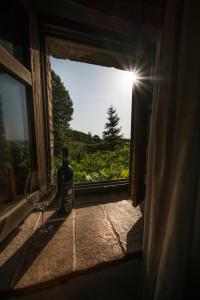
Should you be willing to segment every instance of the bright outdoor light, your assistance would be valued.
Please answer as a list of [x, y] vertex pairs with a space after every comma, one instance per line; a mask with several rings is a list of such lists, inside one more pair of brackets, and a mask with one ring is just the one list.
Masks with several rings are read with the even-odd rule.
[[139, 73], [135, 70], [131, 71], [124, 71], [123, 78], [122, 77], [123, 85], [126, 86], [133, 86], [139, 84], [140, 78]]
[[132, 71], [132, 76], [133, 84], [137, 84], [139, 80], [139, 76], [137, 72], [138, 71], [133, 70], [135, 71]]
[[140, 80], [140, 76], [137, 70], [134, 70], [130, 72], [131, 74], [133, 87], [135, 85], [138, 85]]

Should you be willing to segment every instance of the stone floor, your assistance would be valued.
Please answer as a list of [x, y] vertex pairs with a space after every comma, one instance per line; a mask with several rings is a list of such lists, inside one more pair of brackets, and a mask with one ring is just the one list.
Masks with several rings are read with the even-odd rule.
[[[12, 297], [8, 300], [55, 300], [55, 299], [62, 300], [129, 300], [137, 300], [138, 298], [137, 294], [139, 281], [140, 268], [141, 260], [137, 259], [134, 259], [107, 268], [91, 274], [82, 275], [72, 279], [64, 283], [57, 281], [55, 285], [47, 289], [44, 289], [35, 293], [29, 293], [19, 297]], [[1, 299], [2, 300], [6, 300], [8, 299]]]
[[25, 291], [31, 290], [37, 291], [43, 288], [52, 287], [57, 281], [64, 282], [76, 275], [85, 274], [85, 272], [91, 272], [114, 263], [118, 263], [128, 256], [134, 255], [140, 252], [142, 247], [143, 218], [140, 208], [134, 208], [125, 193], [118, 194], [110, 194], [102, 196], [87, 196], [76, 199], [73, 211], [69, 216], [63, 216], [58, 214], [53, 207], [45, 213], [45, 218], [47, 226], [50, 230], [48, 237], [45, 241], [42, 246], [36, 245], [38, 228], [40, 226], [41, 218], [40, 214], [35, 212], [30, 214], [25, 220], [0, 246], [0, 292], [5, 292], [9, 290]]

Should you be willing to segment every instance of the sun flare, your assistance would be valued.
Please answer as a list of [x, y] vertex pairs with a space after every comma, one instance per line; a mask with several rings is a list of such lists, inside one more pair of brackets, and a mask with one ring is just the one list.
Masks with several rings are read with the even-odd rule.
[[131, 71], [124, 71], [123, 78], [123, 85], [126, 86], [133, 86], [138, 84], [139, 82], [140, 77], [137, 71], [135, 70]]

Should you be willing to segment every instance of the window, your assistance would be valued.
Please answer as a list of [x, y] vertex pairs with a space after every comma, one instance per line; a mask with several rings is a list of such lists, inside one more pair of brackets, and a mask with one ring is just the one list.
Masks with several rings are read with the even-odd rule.
[[27, 177], [29, 173], [35, 166], [35, 157], [34, 148], [32, 143], [34, 135], [33, 132], [33, 117], [31, 113], [32, 107], [32, 103], [30, 95], [32, 88], [32, 83], [31, 74], [27, 67], [28, 57], [30, 54], [27, 50], [29, 46], [26, 30], [28, 29], [27, 17], [24, 13], [24, 9], [17, 2], [7, 1], [0, 12], [0, 16], [2, 23], [0, 30], [0, 213], [2, 212], [24, 196], [26, 188]]
[[27, 103], [26, 89], [25, 85], [4, 72], [0, 72], [0, 210], [2, 210], [21, 197], [24, 193], [26, 178], [31, 167], [30, 144], [29, 131], [28, 124]]

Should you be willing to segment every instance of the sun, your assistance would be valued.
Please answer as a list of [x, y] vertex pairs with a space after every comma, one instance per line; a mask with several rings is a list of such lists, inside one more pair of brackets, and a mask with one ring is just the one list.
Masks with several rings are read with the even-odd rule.
[[129, 74], [128, 73], [129, 79], [132, 83], [134, 85], [136, 85], [139, 81], [139, 75], [137, 71], [135, 70], [128, 72]]
[[132, 73], [132, 77], [133, 83], [134, 84], [138, 83], [139, 79], [139, 74], [135, 71], [130, 72]]
[[122, 81], [124, 86], [126, 87], [130, 87], [138, 84], [139, 82], [140, 76], [139, 78], [139, 73], [135, 70], [131, 71], [125, 71], [123, 72], [123, 76]]

